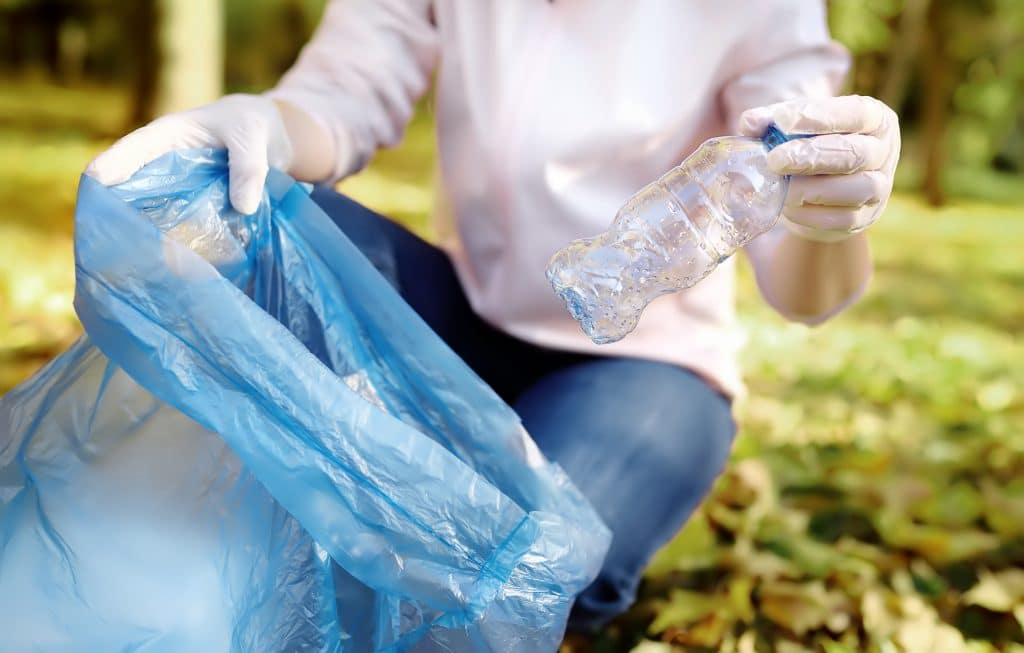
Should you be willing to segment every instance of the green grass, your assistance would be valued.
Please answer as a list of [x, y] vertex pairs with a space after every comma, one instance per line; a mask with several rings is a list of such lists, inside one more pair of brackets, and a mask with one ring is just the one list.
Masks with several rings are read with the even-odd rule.
[[[1024, 223], [1021, 205], [970, 201], [933, 211], [913, 195], [897, 195], [873, 236], [878, 268], [868, 295], [857, 307], [817, 330], [783, 322], [761, 303], [747, 269], [741, 272], [740, 315], [750, 339], [743, 355], [751, 393], [737, 408], [741, 426], [734, 465], [698, 515], [652, 564], [639, 606], [592, 642], [595, 651], [807, 651], [1023, 651], [1024, 579], [1014, 568], [1024, 566], [1024, 350], [1019, 339], [1024, 318]], [[9, 387], [66, 345], [78, 331], [70, 305], [72, 287], [71, 225], [76, 179], [86, 162], [116, 135], [124, 119], [124, 95], [106, 88], [63, 89], [23, 80], [0, 85], [0, 389]], [[380, 153], [368, 170], [343, 184], [343, 189], [371, 207], [402, 220], [429, 238], [433, 145], [429, 114], [419, 113], [400, 149]], [[1018, 180], [983, 175], [993, 197], [1016, 198]], [[952, 186], [986, 187], [952, 171]]]

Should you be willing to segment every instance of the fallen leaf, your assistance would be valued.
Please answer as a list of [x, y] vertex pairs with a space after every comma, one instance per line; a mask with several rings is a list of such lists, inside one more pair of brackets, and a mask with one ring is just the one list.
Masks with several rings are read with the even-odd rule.
[[739, 638], [737, 642], [736, 653], [756, 653], [756, 633], [752, 630], [746, 630]]
[[936, 598], [948, 591], [949, 585], [942, 576], [937, 573], [928, 563], [921, 559], [914, 559], [910, 565], [910, 571], [912, 575], [912, 584], [915, 590], [931, 598]]
[[813, 653], [813, 649], [806, 647], [799, 643], [789, 640], [780, 640], [775, 643], [775, 649], [776, 653]]
[[749, 623], [754, 619], [754, 608], [751, 600], [754, 587], [754, 578], [746, 576], [732, 578], [729, 583], [728, 588], [728, 595], [730, 608], [733, 614], [741, 621]]
[[963, 595], [963, 601], [969, 605], [977, 605], [995, 612], [1011, 612], [1024, 601], [1024, 570], [1018, 569], [1007, 569], [994, 574], [983, 570], [979, 575], [979, 582]]
[[918, 553], [930, 562], [938, 564], [948, 564], [969, 559], [994, 550], [1000, 546], [999, 536], [975, 529], [963, 529], [955, 530], [914, 523], [906, 519], [903, 515], [883, 509], [876, 515], [876, 525], [883, 540], [889, 545]]
[[915, 505], [912, 513], [926, 523], [951, 528], [964, 528], [970, 526], [983, 514], [984, 502], [978, 490], [972, 484], [961, 482], [953, 485], [947, 489], [935, 493], [927, 499]]
[[675, 650], [670, 644], [662, 642], [656, 642], [648, 640], [644, 640], [631, 649], [630, 653], [671, 653]]
[[664, 547], [657, 553], [645, 572], [648, 577], [659, 576], [672, 571], [688, 571], [715, 566], [721, 556], [714, 533], [704, 511], [698, 511], [691, 517], [682, 530]]
[[882, 588], [867, 590], [861, 598], [860, 608], [864, 629], [873, 640], [880, 642], [888, 640], [896, 632], [899, 622], [899, 616], [891, 601], [889, 592]]
[[724, 602], [720, 596], [678, 589], [673, 589], [668, 599], [657, 603], [658, 612], [657, 616], [648, 628], [649, 634], [660, 634], [670, 627], [682, 627], [693, 623], [710, 614], [714, 613], [723, 607]]
[[853, 649], [837, 642], [827, 640], [822, 642], [822, 645], [826, 653], [855, 653], [857, 652]]
[[681, 628], [673, 627], [666, 630], [665, 635], [670, 642], [689, 647], [698, 647], [708, 649], [718, 649], [728, 628], [734, 623], [726, 612], [718, 611], [707, 615], [689, 626]]
[[749, 529], [750, 521], [743, 510], [730, 508], [724, 504], [718, 503], [712, 503], [706, 508], [709, 519], [711, 523], [732, 533], [740, 533], [744, 531], [745, 527]]
[[939, 621], [934, 616], [922, 615], [917, 618], [903, 621], [898, 630], [895, 638], [897, 643], [905, 653], [962, 653], [966, 647], [966, 643], [961, 633], [955, 628]]
[[759, 607], [764, 616], [800, 637], [811, 630], [826, 626], [835, 613], [842, 610], [846, 603], [844, 598], [828, 591], [820, 581], [807, 583], [777, 582], [764, 585], [761, 589]]
[[1015, 537], [1024, 535], [1024, 481], [1017, 481], [1009, 487], [999, 487], [992, 479], [984, 479], [981, 483], [982, 495], [985, 505], [984, 510], [986, 523], [995, 531], [1005, 537]]
[[782, 578], [795, 579], [801, 576], [800, 570], [791, 562], [771, 552], [757, 549], [749, 538], [740, 538], [731, 550], [726, 553], [723, 559], [729, 567], [739, 574], [746, 575], [762, 581], [771, 581]]
[[740, 522], [729, 530], [749, 532], [753, 530], [764, 516], [770, 513], [778, 502], [771, 471], [763, 459], [750, 458], [730, 466], [721, 479], [712, 502], [712, 508], [721, 508], [742, 509]]

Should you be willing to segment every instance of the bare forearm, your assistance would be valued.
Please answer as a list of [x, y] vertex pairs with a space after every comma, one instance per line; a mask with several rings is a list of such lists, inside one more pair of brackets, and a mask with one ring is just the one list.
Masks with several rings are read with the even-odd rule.
[[334, 169], [336, 152], [332, 136], [304, 111], [287, 102], [275, 100], [293, 150], [292, 163], [288, 171], [295, 179], [313, 183], [322, 181], [330, 177]]
[[871, 274], [873, 264], [867, 236], [862, 233], [836, 243], [822, 243], [804, 239], [787, 233], [778, 245], [770, 262], [769, 268], [761, 280], [762, 289], [778, 311], [791, 319], [813, 323], [833, 313], [847, 302], [864, 286]]

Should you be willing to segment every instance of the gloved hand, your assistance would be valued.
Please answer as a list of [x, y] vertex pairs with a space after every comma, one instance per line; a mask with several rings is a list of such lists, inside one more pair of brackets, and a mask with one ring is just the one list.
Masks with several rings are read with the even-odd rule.
[[229, 194], [232, 207], [244, 214], [252, 214], [258, 208], [269, 166], [286, 170], [292, 163], [293, 151], [281, 114], [273, 101], [263, 96], [238, 94], [226, 96], [210, 104], [179, 113], [167, 115], [123, 137], [94, 159], [85, 172], [107, 186], [123, 182], [145, 165], [168, 151], [192, 148], [227, 148], [229, 160]]
[[814, 138], [796, 139], [774, 148], [768, 155], [768, 166], [778, 174], [793, 175], [783, 210], [783, 221], [791, 231], [802, 238], [823, 242], [836, 242], [864, 230], [879, 218], [890, 196], [901, 145], [898, 117], [889, 107], [874, 98], [859, 96], [839, 97], [788, 101], [746, 111], [740, 118], [740, 132], [746, 135], [760, 137], [772, 122], [784, 132], [791, 134], [818, 134]]

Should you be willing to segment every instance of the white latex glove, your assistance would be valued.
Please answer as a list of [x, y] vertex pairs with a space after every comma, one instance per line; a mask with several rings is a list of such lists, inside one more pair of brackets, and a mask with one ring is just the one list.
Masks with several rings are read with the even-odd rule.
[[898, 117], [889, 107], [874, 98], [859, 96], [843, 96], [830, 98], [793, 100], [746, 111], [740, 118], [740, 132], [746, 135], [760, 137], [773, 122], [786, 134], [818, 134], [814, 138], [795, 139], [773, 149], [768, 156], [768, 166], [778, 174], [793, 175], [783, 210], [783, 221], [792, 233], [805, 239], [823, 242], [836, 242], [866, 229], [879, 218], [890, 196], [901, 145]]
[[210, 104], [179, 113], [166, 115], [123, 137], [94, 159], [86, 169], [86, 174], [109, 186], [125, 181], [146, 164], [171, 150], [197, 148], [227, 148], [229, 160], [229, 195], [232, 206], [243, 214], [252, 214], [258, 209], [269, 167], [288, 170], [292, 162], [293, 150], [280, 113], [274, 102], [264, 96], [238, 94], [226, 96]]

